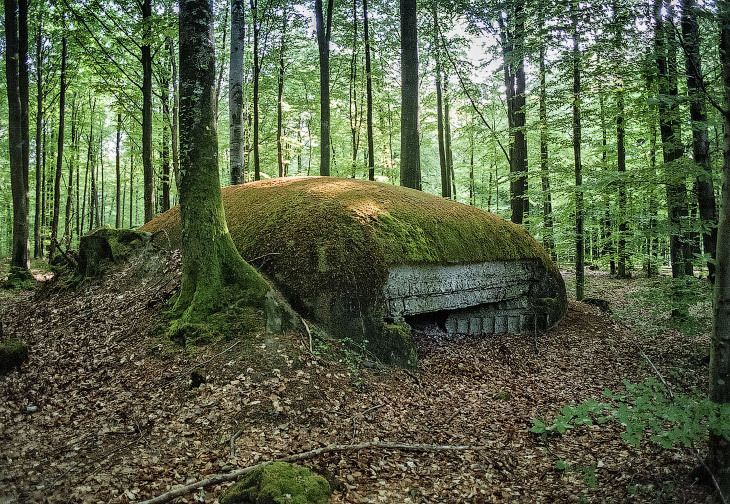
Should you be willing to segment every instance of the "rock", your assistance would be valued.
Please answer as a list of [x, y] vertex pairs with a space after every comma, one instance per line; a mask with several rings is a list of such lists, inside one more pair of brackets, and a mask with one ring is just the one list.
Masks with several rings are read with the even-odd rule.
[[219, 498], [220, 504], [327, 504], [331, 492], [330, 486], [325, 478], [313, 472], [308, 468], [284, 462], [273, 462], [251, 472], [233, 486], [224, 492]]
[[150, 244], [152, 234], [142, 231], [127, 229], [117, 229], [106, 226], [92, 231], [81, 237], [79, 247], [79, 272], [85, 276], [97, 276], [102, 270], [105, 263], [118, 263], [125, 260], [142, 251]]
[[22, 364], [28, 360], [28, 349], [26, 344], [19, 340], [15, 339], [3, 342], [0, 342], [0, 374], [6, 374], [14, 369], [19, 368]]
[[612, 311], [608, 301], [603, 299], [597, 298], [583, 298], [582, 302], [593, 305], [597, 307], [602, 311], [611, 315]]
[[[560, 320], [568, 307], [564, 283], [558, 269], [540, 245], [521, 227], [488, 212], [420, 191], [375, 182], [327, 177], [290, 177], [222, 188], [222, 193], [228, 226], [233, 240], [241, 255], [252, 262], [301, 315], [315, 322], [332, 337], [346, 338], [384, 362], [410, 367], [416, 365], [416, 353], [409, 326], [420, 318], [437, 316], [448, 332], [458, 334], [531, 333], [549, 328]], [[146, 223], [142, 230], [152, 232], [160, 246], [179, 248], [181, 239], [180, 213], [177, 207]], [[267, 314], [267, 325], [273, 330], [280, 326], [281, 315], [272, 305]]]

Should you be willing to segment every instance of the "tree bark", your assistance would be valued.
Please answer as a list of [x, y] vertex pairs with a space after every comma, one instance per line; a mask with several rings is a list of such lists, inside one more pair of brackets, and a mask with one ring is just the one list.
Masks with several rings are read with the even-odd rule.
[[437, 6], [439, 2], [433, 1], [433, 26], [434, 34], [433, 47], [436, 69], [435, 75], [437, 116], [437, 141], [438, 145], [441, 187], [441, 195], [445, 198], [450, 198], [450, 183], [448, 177], [448, 172], [444, 142], [444, 131], [442, 81], [442, 75], [440, 63], [438, 44], [439, 36], [438, 13]]
[[667, 39], [668, 35], [673, 38], [672, 28], [665, 27], [661, 12], [664, 1], [660, 0], [655, 0], [654, 5], [655, 37], [655, 57], [658, 70], [659, 88], [659, 112], [660, 130], [665, 168], [667, 209], [670, 226], [670, 255], [673, 278], [682, 278], [685, 274], [685, 260], [682, 239], [681, 217], [686, 211], [684, 199], [686, 189], [684, 185], [683, 176], [672, 163], [681, 158], [683, 154], [682, 149], [678, 107], [677, 102], [677, 84], [676, 67], [671, 66], [669, 61], [669, 54], [675, 49]]
[[5, 14], [6, 60], [6, 69], [9, 123], [9, 152], [13, 214], [12, 233], [12, 250], [11, 267], [27, 271], [29, 267], [29, 233], [28, 154], [28, 85], [27, 62], [27, 0], [6, 0], [4, 4]]
[[324, 17], [322, 0], [315, 0], [315, 21], [318, 45], [320, 78], [320, 176], [330, 176], [330, 152], [331, 148], [330, 127], [330, 100], [329, 77], [330, 70], [329, 53], [329, 45], [331, 38], [331, 31], [334, 0], [328, 0], [326, 24]]
[[176, 187], [179, 191], [180, 182], [179, 165], [179, 134], [179, 98], [178, 85], [177, 58], [174, 49], [174, 43], [171, 37], [167, 37], [168, 47], [170, 53], [172, 69], [172, 76], [173, 98], [171, 136], [173, 172], [175, 179]]
[[717, 213], [710, 155], [704, 92], [702, 85], [703, 78], [700, 55], [700, 42], [697, 18], [697, 6], [695, 0], [683, 0], [681, 21], [685, 52], [685, 64], [687, 79], [687, 86], [690, 99], [690, 114], [692, 122], [693, 146], [693, 158], [700, 170], [700, 175], [696, 178], [695, 185], [700, 215], [703, 225], [702, 239], [705, 254], [709, 255], [711, 259], [707, 263], [709, 280], [714, 283], [716, 245], [717, 241]]
[[[722, 78], [724, 86], [724, 109], [722, 113], [724, 126], [723, 141], [723, 161], [721, 198], [717, 244], [717, 262], [713, 309], [713, 325], [709, 371], [709, 396], [713, 402], [723, 404], [730, 403], [730, 9], [727, 4], [720, 4], [720, 39], [719, 50], [722, 67]], [[708, 465], [715, 475], [725, 496], [730, 496], [730, 440], [722, 436], [710, 433]]]
[[278, 83], [277, 118], [277, 156], [279, 173], [279, 177], [283, 177], [286, 175], [284, 161], [283, 128], [283, 96], [284, 82], [285, 60], [284, 60], [287, 24], [287, 10], [285, 6], [282, 15], [282, 28], [280, 44]]
[[169, 94], [169, 83], [166, 77], [161, 80], [161, 96], [163, 116], [162, 135], [161, 169], [162, 175], [162, 187], [161, 212], [165, 212], [171, 208], [170, 190], [170, 129], [167, 128], [170, 123]]
[[572, 36], [573, 40], [572, 51], [573, 97], [572, 110], [573, 114], [573, 140], [574, 162], [575, 186], [576, 190], [575, 205], [576, 230], [575, 247], [576, 293], [576, 299], [580, 301], [584, 298], [584, 268], [585, 264], [584, 255], [584, 210], [582, 182], [581, 143], [582, 130], [581, 125], [580, 93], [581, 89], [580, 74], [580, 52], [579, 45], [580, 37], [578, 27], [578, 2], [574, 0], [571, 4], [572, 24]]
[[117, 117], [116, 140], [115, 156], [116, 186], [116, 204], [115, 227], [120, 228], [122, 224], [121, 223], [123, 207], [121, 193], [121, 158], [120, 154], [121, 138], [121, 132], [122, 116], [120, 112], [118, 112]]
[[58, 236], [58, 231], [60, 207], [61, 177], [62, 164], [63, 160], [65, 102], [66, 86], [67, 45], [67, 38], [62, 36], [62, 54], [60, 84], [59, 101], [59, 117], [58, 136], [57, 159], [54, 181], [53, 204], [53, 214], [51, 228], [51, 242], [49, 250], [49, 259], [53, 258]]
[[543, 198], [543, 245], [545, 249], [555, 261], [556, 257], [554, 240], [552, 202], [549, 169], [548, 165], [549, 155], [548, 145], [549, 141], [549, 134], [547, 118], [547, 94], [545, 60], [545, 46], [541, 39], [539, 51], [539, 82], [540, 80], [539, 103], [540, 143], [540, 168]]
[[250, 4], [252, 13], [253, 33], [253, 71], [254, 75], [253, 90], [253, 140], [254, 174], [254, 180], [260, 180], [260, 150], [259, 125], [260, 121], [259, 116], [259, 92], [260, 74], [261, 66], [259, 52], [260, 24], [260, 19], [258, 11], [258, 0], [251, 0]]
[[456, 186], [453, 162], [452, 143], [450, 119], [450, 113], [448, 93], [448, 75], [444, 74], [443, 90], [444, 106], [444, 144], [447, 173], [450, 183], [449, 197], [456, 200]]
[[152, 59], [151, 48], [149, 44], [151, 15], [151, 0], [143, 0], [142, 5], [143, 35], [143, 44], [141, 48], [142, 57], [143, 77], [142, 91], [143, 99], [142, 124], [142, 150], [144, 181], [144, 223], [154, 218], [154, 177], [152, 159]]
[[215, 49], [212, 6], [209, 0], [189, 0], [180, 3], [179, 27], [181, 75], [180, 92], [181, 165], [180, 208], [182, 227], [183, 278], [179, 296], [173, 310], [180, 317], [171, 326], [171, 334], [185, 334], [187, 325], [203, 323], [208, 315], [221, 307], [222, 289], [228, 284], [237, 284], [239, 293], [250, 304], [260, 304], [269, 289], [266, 283], [251, 266], [244, 261], [234, 246], [226, 224], [219, 181], [214, 85], [215, 73]]
[[400, 185], [421, 190], [420, 143], [419, 108], [418, 40], [417, 35], [417, 0], [400, 0], [401, 54], [401, 147]]
[[233, 185], [243, 183], [243, 84], [244, 62], [245, 30], [244, 0], [231, 0], [231, 39], [229, 77], [229, 133], [230, 155], [230, 180]]
[[43, 63], [42, 58], [43, 54], [42, 49], [42, 9], [39, 14], [38, 27], [38, 31], [36, 43], [36, 62], [35, 60], [36, 72], [37, 106], [36, 117], [35, 154], [36, 176], [35, 199], [34, 232], [34, 258], [38, 258], [42, 257], [41, 228], [42, 224], [41, 220], [42, 208], [42, 190], [44, 185], [44, 181], [42, 175], [41, 159], [42, 155], [41, 136], [43, 124]]
[[369, 30], [368, 11], [368, 7], [367, 0], [363, 0], [363, 18], [364, 30], [366, 77], [367, 109], [366, 113], [368, 145], [368, 179], [372, 181], [375, 180], [375, 156], [374, 149], [373, 126], [372, 79]]

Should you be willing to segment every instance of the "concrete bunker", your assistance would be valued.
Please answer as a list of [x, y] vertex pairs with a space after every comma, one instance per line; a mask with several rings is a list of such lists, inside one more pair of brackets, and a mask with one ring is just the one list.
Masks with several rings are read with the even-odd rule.
[[[474, 334], [523, 333], [547, 329], [563, 318], [567, 305], [565, 287], [560, 272], [539, 244], [522, 228], [488, 212], [422, 192], [396, 186], [360, 180], [316, 177], [272, 179], [222, 189], [227, 221], [233, 240], [243, 257], [265, 274], [301, 314], [312, 319], [332, 336], [363, 343], [370, 352], [383, 361], [412, 367], [417, 360], [408, 322], [423, 317], [434, 317], [451, 334]], [[182, 239], [177, 206], [146, 224], [141, 230], [152, 232], [161, 245], [177, 247]]]

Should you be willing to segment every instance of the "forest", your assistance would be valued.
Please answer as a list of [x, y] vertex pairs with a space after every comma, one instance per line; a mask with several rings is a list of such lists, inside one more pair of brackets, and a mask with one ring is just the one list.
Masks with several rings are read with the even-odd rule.
[[[0, 283], [0, 502], [238, 502], [235, 489], [277, 478], [303, 502], [728, 502], [730, 492], [730, 239], [730, 4], [725, 0], [494, 1], [270, 0], [4, 0], [0, 51]], [[508, 292], [529, 274], [529, 316], [502, 299], [484, 312], [464, 312], [444, 306], [390, 316], [395, 266], [403, 266], [412, 291], [453, 265], [529, 261], [538, 269], [498, 269]], [[286, 486], [310, 478], [327, 494]], [[459, 273], [458, 289], [473, 290], [466, 273]], [[2, 360], [14, 352], [23, 356], [18, 365]], [[373, 340], [383, 335], [390, 339], [386, 351]], [[38, 438], [44, 429], [54, 438], [46, 445]]]

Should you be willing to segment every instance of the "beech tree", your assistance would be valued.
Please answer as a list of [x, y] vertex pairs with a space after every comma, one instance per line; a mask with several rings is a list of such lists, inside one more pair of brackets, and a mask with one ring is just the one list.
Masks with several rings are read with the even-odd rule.
[[26, 275], [29, 268], [29, 203], [28, 142], [29, 138], [28, 123], [28, 87], [27, 50], [28, 42], [27, 19], [27, 0], [6, 0], [4, 4], [5, 13], [6, 67], [9, 125], [9, 153], [13, 210], [12, 255], [11, 265], [18, 275]]
[[417, 2], [413, 0], [400, 0], [401, 51], [401, 150], [400, 185], [420, 190], [421, 186], [419, 108], [418, 40], [417, 35]]
[[218, 164], [218, 144], [216, 123], [215, 70], [215, 48], [212, 7], [209, 0], [182, 0], [180, 4], [179, 27], [180, 51], [180, 209], [182, 224], [183, 277], [180, 292], [173, 310], [179, 317], [172, 325], [171, 332], [185, 331], [189, 326], [205, 322], [208, 315], [220, 309], [223, 289], [231, 285], [239, 285], [236, 295], [253, 305], [260, 305], [269, 289], [267, 284], [254, 268], [244, 261], [235, 247], [228, 231], [221, 197]]

